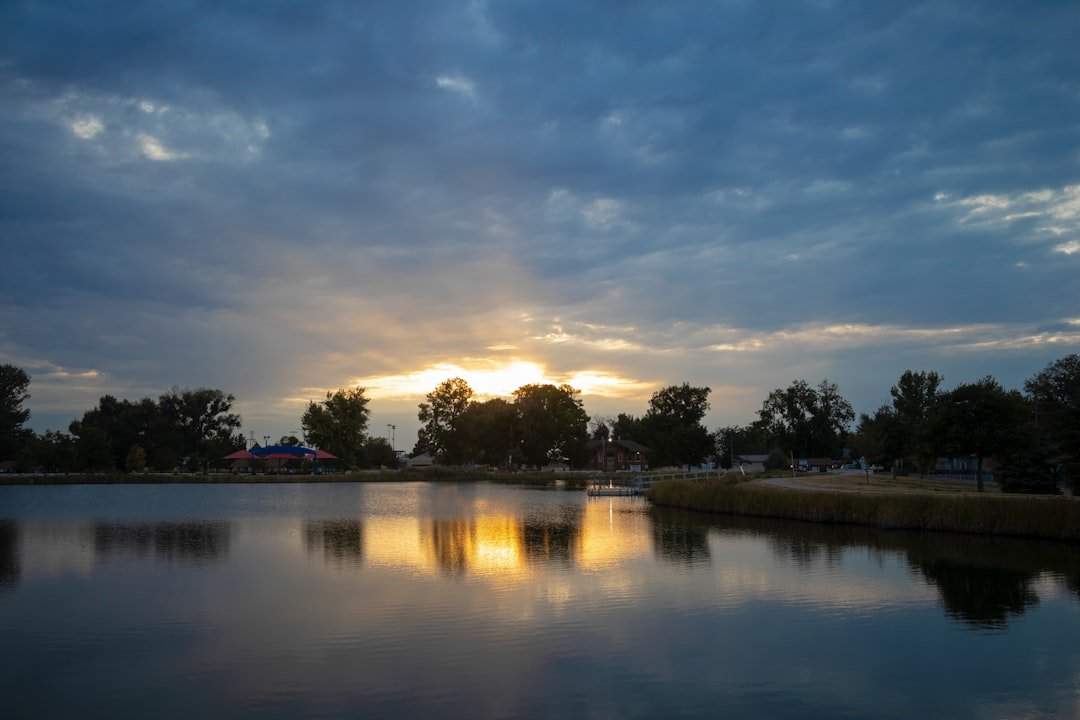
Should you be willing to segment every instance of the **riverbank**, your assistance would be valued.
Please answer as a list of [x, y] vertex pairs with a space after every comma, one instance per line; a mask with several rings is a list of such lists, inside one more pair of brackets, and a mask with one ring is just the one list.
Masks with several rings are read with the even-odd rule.
[[11, 474], [0, 475], [0, 485], [146, 484], [268, 484], [291, 483], [421, 482], [490, 482], [515, 485], [564, 487], [568, 489], [584, 489], [589, 483], [590, 477], [584, 473], [527, 472], [505, 473], [437, 467], [412, 470], [378, 470], [341, 473], [310, 474], [266, 473], [253, 474], [241, 473], [83, 473], [31, 475]]
[[665, 481], [651, 488], [650, 498], [656, 506], [733, 515], [825, 523], [859, 525], [884, 529], [925, 530], [1076, 541], [1080, 541], [1080, 501], [1061, 497], [1021, 497], [983, 494], [913, 493], [805, 492], [750, 483]]

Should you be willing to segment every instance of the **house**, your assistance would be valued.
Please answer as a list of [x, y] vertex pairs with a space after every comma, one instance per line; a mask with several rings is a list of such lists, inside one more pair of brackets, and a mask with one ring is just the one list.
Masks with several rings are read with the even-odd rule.
[[588, 469], [610, 472], [624, 471], [635, 472], [643, 471], [648, 469], [646, 454], [651, 451], [645, 446], [630, 440], [616, 439], [594, 439], [587, 444], [590, 454], [590, 458], [587, 465]]
[[430, 467], [434, 465], [434, 457], [428, 454], [422, 454], [406, 459], [406, 469], [420, 469]]
[[770, 454], [740, 454], [735, 457], [735, 467], [740, 467], [743, 473], [759, 473], [765, 471], [765, 463], [770, 459]]

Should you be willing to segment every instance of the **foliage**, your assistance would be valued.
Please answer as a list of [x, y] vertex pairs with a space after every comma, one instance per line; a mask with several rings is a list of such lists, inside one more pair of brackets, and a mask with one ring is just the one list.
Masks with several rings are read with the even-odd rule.
[[141, 446], [147, 454], [147, 464], [155, 469], [165, 471], [174, 469], [185, 456], [202, 470], [206, 463], [205, 458], [219, 458], [244, 444], [236, 432], [240, 426], [240, 417], [230, 412], [235, 398], [218, 390], [203, 388], [192, 390], [174, 388], [156, 401], [147, 397], [139, 401], [119, 400], [110, 395], [103, 396], [95, 407], [69, 426], [70, 432], [76, 439], [80, 467], [93, 470], [113, 470], [125, 467], [128, 452], [134, 444]]
[[418, 432], [418, 438], [413, 454], [428, 453], [444, 464], [460, 464], [467, 459], [466, 435], [461, 426], [461, 419], [468, 408], [474, 392], [465, 380], [456, 377], [443, 382], [431, 393], [426, 396], [426, 402], [419, 404], [418, 419], [422, 425]]
[[47, 431], [41, 435], [33, 434], [29, 440], [25, 450], [17, 466], [20, 472], [36, 471], [47, 472], [72, 472], [79, 468], [75, 441], [69, 434], [53, 431]]
[[369, 436], [365, 444], [365, 452], [367, 465], [374, 468], [390, 468], [395, 469], [399, 466], [397, 456], [391, 445], [390, 441], [383, 437], [379, 436]]
[[861, 413], [856, 431], [852, 439], [852, 449], [856, 455], [866, 458], [871, 463], [892, 463], [902, 455], [902, 444], [898, 427], [900, 421], [894, 408], [888, 405], [882, 405], [871, 415]]
[[1080, 355], [1071, 354], [1052, 363], [1024, 383], [1024, 388], [1033, 399], [1035, 423], [1038, 431], [1055, 455], [1062, 456], [1064, 460], [1080, 461]]
[[772, 447], [794, 455], [826, 457], [838, 457], [844, 446], [849, 425], [854, 419], [854, 412], [850, 403], [841, 396], [836, 385], [824, 380], [814, 389], [802, 380], [796, 380], [787, 389], [777, 389], [771, 392], [758, 412], [759, 417], [757, 424], [770, 438]]
[[642, 419], [620, 412], [611, 426], [610, 437], [617, 439], [630, 440], [644, 444], [647, 444]]
[[30, 432], [23, 427], [30, 415], [30, 410], [22, 406], [30, 397], [28, 390], [31, 378], [25, 370], [9, 364], [0, 365], [0, 460], [13, 459], [19, 455], [30, 436]]
[[[769, 454], [772, 443], [768, 434], [761, 423], [753, 423], [746, 426], [729, 426], [716, 430], [713, 434], [713, 440], [720, 466], [729, 468], [738, 465], [737, 456], [742, 455], [762, 455]], [[790, 464], [790, 460], [784, 459], [781, 466], [786, 467]], [[777, 456], [783, 456], [782, 452]]]
[[924, 474], [933, 467], [934, 455], [929, 429], [929, 420], [937, 399], [942, 378], [937, 372], [914, 372], [908, 369], [901, 376], [896, 384], [889, 389], [893, 399], [894, 421], [888, 444], [891, 458], [906, 459]]
[[235, 448], [237, 440], [235, 435], [242, 425], [240, 416], [231, 412], [235, 397], [215, 388], [182, 389], [174, 388], [159, 398], [158, 405], [164, 425], [177, 435], [177, 449], [181, 456], [221, 457]]
[[709, 408], [708, 396], [711, 391], [709, 387], [694, 387], [685, 382], [680, 385], [668, 386], [654, 393], [650, 400], [648, 409], [642, 421], [646, 445], [652, 450], [650, 462], [653, 467], [698, 465], [715, 451], [715, 445], [713, 439], [701, 422]]
[[513, 455], [520, 455], [519, 444], [519, 424], [516, 406], [503, 398], [493, 398], [487, 401], [470, 403], [461, 419], [461, 430], [467, 458], [477, 464], [492, 466], [512, 466]]
[[142, 472], [146, 467], [146, 463], [147, 457], [145, 449], [135, 443], [130, 449], [125, 460], [125, 469], [129, 472]]
[[523, 462], [538, 467], [551, 462], [568, 461], [573, 467], [580, 467], [587, 459], [588, 417], [584, 410], [578, 391], [569, 385], [529, 384], [515, 390], [514, 395], [521, 438], [520, 445]]
[[979, 490], [983, 490], [983, 468], [985, 459], [992, 456], [1005, 457], [1023, 450], [1028, 439], [1025, 426], [1029, 416], [1028, 403], [1018, 390], [1006, 391], [989, 375], [974, 383], [963, 384], [941, 395], [935, 404], [929, 422], [935, 449], [941, 454], [959, 456], [971, 454], [977, 457], [977, 483]]
[[336, 455], [345, 467], [357, 467], [365, 464], [365, 445], [367, 441], [367, 427], [369, 415], [368, 401], [363, 386], [327, 392], [325, 400], [320, 404], [310, 402], [301, 419], [301, 427], [307, 442], [311, 445]]

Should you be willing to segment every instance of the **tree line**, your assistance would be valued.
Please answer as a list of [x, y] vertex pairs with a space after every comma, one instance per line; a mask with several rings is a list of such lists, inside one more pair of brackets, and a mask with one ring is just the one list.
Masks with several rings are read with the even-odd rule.
[[[858, 417], [835, 383], [824, 380], [814, 387], [801, 379], [769, 393], [751, 424], [708, 430], [704, 425], [711, 389], [683, 383], [655, 391], [643, 416], [588, 417], [578, 390], [568, 385], [528, 384], [516, 389], [510, 398], [478, 400], [466, 381], [456, 377], [439, 384], [418, 406], [419, 433], [413, 454], [427, 453], [449, 465], [538, 466], [559, 462], [581, 468], [590, 460], [589, 442], [606, 438], [632, 440], [648, 447], [651, 467], [696, 465], [712, 458], [725, 467], [744, 454], [768, 454], [773, 466], [787, 466], [793, 457], [858, 457], [905, 472], [928, 473], [941, 456], [973, 458], [980, 486], [986, 459], [995, 458], [998, 476], [1020, 487], [1057, 482], [1060, 473], [1080, 461], [1080, 356], [1072, 354], [1051, 363], [1024, 383], [1023, 391], [1005, 389], [991, 376], [944, 391], [940, 373], [907, 370], [890, 389], [891, 403]], [[173, 389], [159, 397], [130, 401], [106, 395], [65, 433], [53, 431], [37, 434], [27, 428], [30, 377], [23, 369], [4, 364], [0, 368], [0, 460], [16, 459], [21, 467], [56, 471], [204, 469], [245, 444], [239, 415], [231, 411], [235, 397], [216, 389]], [[363, 386], [328, 392], [324, 401], [310, 403], [300, 419], [304, 442], [336, 454], [345, 467], [396, 466], [395, 452], [385, 438], [368, 435], [369, 401]], [[299, 445], [300, 439], [289, 436], [279, 442]]]
[[785, 390], [773, 391], [758, 412], [758, 419], [748, 425], [723, 428], [715, 434], [719, 457], [751, 452], [768, 452], [773, 466], [787, 465], [792, 456], [837, 458], [841, 447], [851, 456], [860, 457], [900, 472], [914, 471], [924, 476], [935, 468], [939, 457], [965, 458], [973, 461], [978, 489], [983, 490], [983, 475], [988, 458], [996, 461], [996, 475], [1006, 490], [1028, 491], [1053, 490], [1065, 474], [1076, 487], [1080, 457], [1080, 356], [1073, 354], [1053, 362], [1024, 382], [1024, 391], [1003, 388], [991, 375], [944, 391], [942, 376], [934, 371], [905, 371], [890, 389], [891, 402], [859, 417], [854, 431], [847, 430], [855, 418], [853, 410], [831, 383], [823, 382], [815, 389], [798, 380]]
[[[96, 406], [71, 423], [67, 433], [49, 430], [39, 434], [24, 426], [31, 414], [25, 404], [29, 398], [30, 376], [23, 369], [10, 365], [0, 365], [0, 460], [15, 460], [15, 469], [23, 471], [40, 470], [47, 472], [184, 471], [200, 472], [225, 465], [224, 456], [246, 447], [240, 415], [232, 411], [235, 397], [215, 388], [173, 389], [157, 397], [134, 401], [103, 395]], [[311, 402], [301, 417], [303, 441], [336, 455], [345, 467], [395, 466], [396, 456], [387, 439], [368, 435], [368, 400], [362, 387], [328, 392], [323, 403]], [[278, 439], [277, 444], [300, 445], [302, 439], [289, 435]]]
[[514, 391], [511, 399], [495, 398], [481, 401], [474, 399], [474, 392], [465, 380], [453, 377], [437, 386], [419, 406], [418, 419], [421, 424], [413, 454], [427, 453], [446, 465], [474, 464], [509, 467], [539, 467], [550, 464], [564, 464], [574, 468], [583, 467], [590, 459], [589, 441], [610, 437], [630, 439], [648, 446], [653, 450], [652, 464], [695, 464], [712, 453], [711, 437], [701, 422], [708, 408], [709, 387], [695, 388], [686, 383], [665, 388], [651, 396], [648, 411], [641, 418], [621, 413], [616, 419], [590, 418], [584, 409], [579, 391], [569, 385], [527, 384]]

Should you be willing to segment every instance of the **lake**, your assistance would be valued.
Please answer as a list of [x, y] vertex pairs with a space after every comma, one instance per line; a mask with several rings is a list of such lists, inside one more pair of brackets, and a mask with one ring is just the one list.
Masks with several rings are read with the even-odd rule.
[[913, 534], [696, 515], [656, 509], [640, 498], [586, 498], [583, 492], [527, 489], [492, 484], [336, 484], [0, 486], [0, 716], [7, 718], [378, 717], [1080, 718], [1080, 549], [1075, 544], [1022, 542], [943, 534]]

